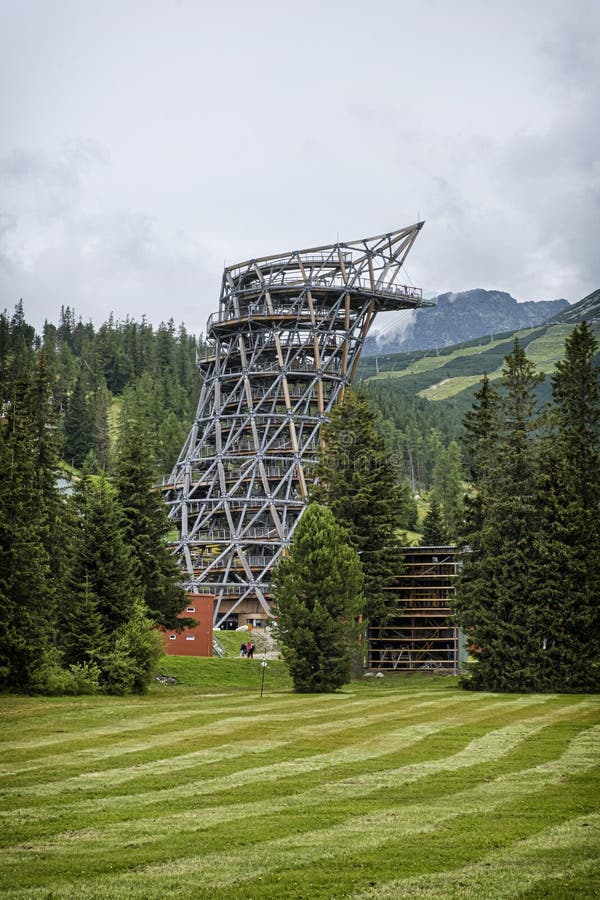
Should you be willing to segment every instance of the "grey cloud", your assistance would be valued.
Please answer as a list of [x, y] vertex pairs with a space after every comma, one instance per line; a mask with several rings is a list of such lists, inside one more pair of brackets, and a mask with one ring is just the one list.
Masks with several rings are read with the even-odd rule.
[[0, 67], [16, 88], [0, 99], [0, 183], [5, 227], [0, 236], [0, 306], [23, 295], [27, 308], [52, 319], [62, 301], [99, 321], [110, 313], [182, 318], [198, 331], [217, 304], [222, 265], [257, 255], [385, 231], [425, 217], [428, 223], [410, 255], [407, 276], [428, 290], [444, 291], [483, 287], [507, 290], [520, 299], [580, 296], [598, 283], [598, 47], [600, 10], [595, 2], [547, 0], [542, 14], [534, 1], [435, 3], [418, 10], [406, 0], [383, 0], [375, 13], [356, 0], [310, 1], [303, 17], [270, 0], [250, 6], [235, 2], [237, 28], [229, 29], [231, 4], [149, 4], [112, 0], [87, 6], [30, 1], [12, 4], [0, 45]]

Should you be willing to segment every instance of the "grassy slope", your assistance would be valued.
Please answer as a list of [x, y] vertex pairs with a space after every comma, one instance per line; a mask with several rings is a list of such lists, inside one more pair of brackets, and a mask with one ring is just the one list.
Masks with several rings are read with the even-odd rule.
[[185, 898], [492, 897], [590, 897], [600, 884], [598, 792], [600, 697], [469, 694], [458, 690], [454, 679], [428, 677], [365, 679], [332, 696], [292, 695], [274, 672], [262, 702], [258, 694], [259, 661], [176, 660], [167, 663], [181, 673], [186, 684], [155, 687], [146, 698], [0, 698], [3, 721], [0, 894], [7, 897], [100, 898]]
[[[542, 372], [552, 373], [556, 362], [564, 355], [564, 341], [574, 326], [570, 323], [550, 326], [543, 326], [502, 336], [492, 342], [488, 338], [446, 349], [439, 355], [400, 354], [381, 358], [381, 365], [387, 370], [371, 376], [369, 380], [381, 380], [392, 379], [404, 392], [416, 394], [431, 400], [455, 400], [465, 406], [470, 405], [473, 391], [479, 384], [484, 371], [493, 380], [500, 377], [505, 356], [510, 352], [515, 336], [526, 349], [527, 355]], [[600, 338], [600, 323], [593, 323], [592, 328]], [[363, 377], [369, 375], [370, 370], [366, 368], [362, 370]], [[366, 367], [371, 366], [371, 359], [364, 361]]]

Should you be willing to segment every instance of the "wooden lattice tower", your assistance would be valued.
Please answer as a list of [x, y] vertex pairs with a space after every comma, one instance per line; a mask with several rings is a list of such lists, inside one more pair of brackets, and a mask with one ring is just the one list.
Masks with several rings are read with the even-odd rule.
[[403, 570], [396, 575], [394, 586], [387, 589], [389, 614], [384, 625], [372, 625], [369, 630], [367, 667], [372, 669], [412, 671], [423, 670], [439, 670], [456, 673], [463, 663], [464, 641], [452, 619], [452, 607], [459, 568], [459, 554], [456, 546], [419, 546], [403, 548]]
[[420, 289], [401, 284], [401, 268], [423, 222], [385, 235], [250, 260], [225, 268], [218, 312], [209, 317], [207, 329], [208, 345], [198, 358], [204, 379], [195, 421], [165, 489], [170, 515], [180, 534], [175, 548], [182, 564], [184, 586], [189, 590], [215, 596], [215, 623], [217, 627], [233, 612], [264, 619], [270, 615], [270, 574], [288, 544], [308, 498], [307, 477], [318, 446], [320, 427], [352, 379], [368, 331], [377, 312], [426, 306]]

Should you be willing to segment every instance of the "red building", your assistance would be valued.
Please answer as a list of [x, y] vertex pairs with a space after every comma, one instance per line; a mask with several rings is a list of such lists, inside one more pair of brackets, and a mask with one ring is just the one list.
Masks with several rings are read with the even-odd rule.
[[194, 618], [198, 623], [197, 627], [185, 628], [181, 632], [167, 630], [161, 627], [165, 642], [165, 652], [170, 655], [178, 655], [208, 657], [212, 656], [214, 596], [188, 593], [186, 606], [179, 615], [180, 618]]

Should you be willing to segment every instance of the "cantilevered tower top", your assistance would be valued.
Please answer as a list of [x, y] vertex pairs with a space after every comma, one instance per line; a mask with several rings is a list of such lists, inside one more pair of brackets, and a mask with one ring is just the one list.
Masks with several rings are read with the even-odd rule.
[[406, 296], [422, 300], [421, 290], [400, 284], [400, 270], [424, 222], [419, 223], [391, 232], [371, 237], [308, 248], [255, 258], [226, 267], [223, 275], [221, 295], [221, 302], [225, 301], [232, 291], [251, 290], [260, 287], [279, 288], [305, 285], [309, 282], [321, 289], [348, 289], [363, 293], [367, 291], [375, 295]]

